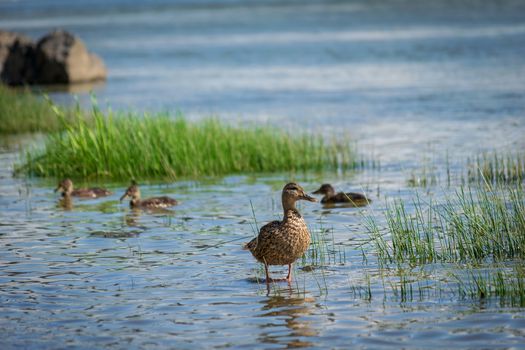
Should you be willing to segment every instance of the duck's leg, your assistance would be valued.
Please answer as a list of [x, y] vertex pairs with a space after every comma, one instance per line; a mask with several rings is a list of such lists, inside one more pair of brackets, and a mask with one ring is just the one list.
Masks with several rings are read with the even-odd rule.
[[266, 283], [268, 284], [271, 282], [281, 282], [286, 281], [289, 283], [290, 283], [292, 279], [291, 274], [292, 264], [289, 264], [289, 269], [287, 277], [284, 280], [283, 278], [279, 279], [272, 279], [270, 276], [269, 272], [269, 268], [268, 264], [264, 263], [265, 268], [266, 278]]
[[266, 276], [266, 283], [268, 283], [272, 282], [272, 280], [269, 275], [269, 269], [267, 264], [265, 262], [264, 264]]
[[288, 274], [286, 278], [286, 281], [290, 283], [292, 280], [292, 264], [288, 264], [289, 270], [288, 269]]

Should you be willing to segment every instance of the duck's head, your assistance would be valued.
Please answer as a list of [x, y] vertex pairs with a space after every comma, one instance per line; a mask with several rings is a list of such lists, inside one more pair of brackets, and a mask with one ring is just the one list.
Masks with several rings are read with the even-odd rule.
[[120, 199], [120, 201], [125, 200], [123, 199], [130, 197], [132, 202], [139, 200], [140, 200], [140, 196], [141, 196], [139, 187], [135, 181], [132, 181], [131, 186], [129, 186], [124, 194]]
[[65, 179], [60, 182], [59, 183], [56, 189], [54, 190], [55, 192], [60, 191], [63, 196], [67, 196], [71, 194], [73, 191], [73, 183], [69, 178]]
[[322, 184], [320, 188], [312, 193], [315, 194], [319, 194], [328, 195], [330, 196], [335, 194], [335, 191], [331, 184]]
[[292, 182], [284, 186], [282, 193], [282, 200], [284, 208], [293, 207], [296, 201], [301, 200], [306, 200], [312, 202], [316, 202], [317, 200], [307, 194], [301, 186], [297, 184]]

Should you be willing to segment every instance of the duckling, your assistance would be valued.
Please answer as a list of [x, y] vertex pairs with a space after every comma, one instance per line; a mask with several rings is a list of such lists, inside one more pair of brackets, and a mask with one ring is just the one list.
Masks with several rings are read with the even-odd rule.
[[120, 198], [120, 202], [129, 196], [131, 198], [130, 203], [130, 207], [133, 208], [158, 209], [162, 209], [173, 206], [177, 205], [179, 203], [175, 199], [165, 196], [148, 198], [148, 199], [141, 200], [141, 196], [140, 191], [138, 185], [133, 181], [130, 187], [129, 186], [124, 195]]
[[260, 230], [258, 236], [244, 245], [244, 250], [249, 250], [255, 258], [265, 266], [266, 282], [277, 281], [270, 278], [268, 267], [270, 265], [288, 265], [288, 274], [285, 281], [291, 282], [292, 278], [291, 274], [292, 268], [292, 264], [305, 253], [310, 244], [310, 234], [303, 218], [295, 206], [296, 201], [301, 200], [306, 200], [314, 203], [316, 199], [306, 194], [302, 187], [295, 183], [289, 183], [282, 189], [282, 204], [284, 212], [284, 216], [282, 221], [273, 221], [263, 226]]
[[89, 188], [73, 189], [73, 181], [67, 178], [61, 181], [58, 185], [54, 192], [60, 191], [63, 197], [71, 197], [71, 196], [87, 198], [96, 198], [110, 195], [113, 193], [108, 190], [103, 188], [95, 187]]
[[340, 192], [336, 194], [334, 188], [329, 184], [323, 184], [319, 189], [313, 192], [313, 194], [323, 194], [324, 196], [321, 201], [322, 204], [328, 204], [345, 203], [350, 204], [356, 206], [365, 206], [372, 201], [364, 195], [359, 193], [351, 192], [346, 193]]

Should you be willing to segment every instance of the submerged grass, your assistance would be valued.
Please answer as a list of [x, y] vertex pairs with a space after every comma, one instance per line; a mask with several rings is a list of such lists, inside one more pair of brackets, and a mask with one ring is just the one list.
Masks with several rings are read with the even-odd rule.
[[483, 183], [488, 182], [494, 184], [504, 184], [508, 183], [521, 182], [525, 180], [525, 154], [518, 152], [509, 152], [504, 154], [494, 151], [492, 152], [487, 152], [477, 156], [476, 158], [467, 160], [467, 178], [470, 183], [474, 182]]
[[518, 264], [513, 265], [506, 263], [504, 264], [473, 265], [467, 264], [431, 264], [414, 268], [374, 269], [363, 269], [363, 277], [356, 281], [350, 281], [350, 293], [354, 298], [369, 301], [376, 298], [396, 303], [410, 303], [431, 300], [435, 302], [450, 302], [455, 299], [487, 304], [495, 302], [500, 306], [525, 307], [525, 268]]
[[310, 228], [311, 238], [311, 243], [309, 248], [301, 258], [301, 263], [304, 267], [313, 268], [321, 267], [325, 266], [342, 265], [346, 263], [346, 252], [343, 245], [336, 245], [333, 230], [333, 228], [324, 228], [322, 224], [317, 228]]
[[[94, 105], [91, 115], [92, 124], [88, 124], [79, 111], [74, 122], [65, 123], [65, 132], [50, 135], [42, 151], [34, 150], [27, 152], [25, 162], [17, 171], [29, 175], [44, 177], [101, 178], [127, 180], [131, 178], [170, 178], [191, 177], [250, 172], [298, 171], [353, 168], [359, 165], [347, 140], [326, 142], [322, 137], [301, 133], [289, 133], [270, 126], [239, 127], [225, 124], [216, 119], [208, 119], [198, 122], [189, 122], [181, 116], [172, 117], [166, 114], [122, 115], [110, 111], [105, 114]], [[62, 110], [55, 109], [63, 120]]]
[[[447, 153], [442, 162], [437, 162], [435, 158], [430, 160], [427, 155], [418, 167], [412, 170], [407, 180], [408, 187], [421, 187], [425, 188], [440, 185], [445, 185], [444, 179], [448, 187], [455, 184], [482, 184], [489, 183], [493, 185], [504, 185], [525, 182], [525, 153], [512, 150], [494, 150], [479, 154], [474, 157], [470, 157], [465, 160], [456, 160], [452, 165], [447, 151]], [[439, 165], [444, 162], [444, 167]]]
[[525, 267], [517, 265], [510, 269], [491, 269], [483, 271], [468, 271], [467, 277], [460, 276], [456, 276], [458, 292], [461, 298], [480, 299], [484, 299], [493, 298], [497, 299], [502, 307], [507, 306], [514, 306], [525, 307]]
[[380, 265], [394, 263], [400, 265], [404, 264], [415, 265], [438, 262], [499, 262], [509, 260], [525, 260], [525, 194], [520, 184], [514, 187], [498, 187], [484, 186], [476, 189], [461, 187], [441, 204], [432, 202], [424, 203], [419, 196], [412, 202], [413, 212], [409, 213], [404, 203], [398, 200], [388, 206], [385, 215], [387, 225], [386, 234], [379, 226], [374, 217], [368, 217], [365, 222], [371, 240], [375, 247]]
[[[59, 108], [57, 106], [53, 106], [44, 99], [36, 96], [28, 90], [14, 90], [0, 84], [0, 134], [9, 134], [33, 132], [52, 132], [64, 129], [64, 125], [63, 121], [53, 109]], [[62, 107], [60, 112], [67, 121], [74, 117], [71, 111]]]

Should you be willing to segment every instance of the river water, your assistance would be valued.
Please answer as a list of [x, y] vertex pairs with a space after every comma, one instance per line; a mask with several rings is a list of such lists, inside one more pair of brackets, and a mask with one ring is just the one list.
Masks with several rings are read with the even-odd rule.
[[[366, 260], [356, 242], [367, 237], [362, 215], [378, 215], [393, 197], [408, 201], [416, 192], [435, 198], [455, 189], [445, 188], [444, 176], [446, 164], [461, 173], [464, 160], [486, 150], [521, 151], [525, 149], [525, 6], [522, 1], [289, 1], [74, 1], [0, 1], [0, 28], [21, 32], [36, 39], [57, 26], [78, 34], [105, 61], [109, 73], [107, 83], [75, 89], [85, 106], [90, 98], [84, 89], [93, 89], [101, 104], [127, 111], [181, 111], [191, 119], [213, 115], [232, 123], [268, 123], [324, 135], [349, 134], [366, 157], [379, 160], [382, 167], [343, 174], [248, 174], [159, 184], [142, 181], [143, 196], [170, 195], [183, 202], [171, 213], [133, 212], [118, 201], [127, 183], [102, 183], [116, 193], [103, 200], [77, 200], [69, 211], [60, 207], [53, 191], [57, 179], [13, 179], [12, 170], [22, 148], [36, 142], [33, 137], [2, 137], [0, 158], [0, 329], [2, 349], [29, 348], [290, 348], [525, 348], [525, 309], [491, 300], [461, 299], [451, 282], [452, 266], [426, 266], [409, 271], [410, 279], [424, 285], [411, 295], [403, 294], [397, 272], [380, 269], [371, 254]], [[366, 191], [374, 201], [369, 208], [321, 208], [319, 204], [305, 203], [299, 208], [315, 234], [325, 234], [330, 253], [322, 261], [298, 263], [294, 284], [273, 284], [269, 291], [260, 279], [264, 274], [249, 253], [241, 250], [242, 242], [252, 239], [257, 226], [280, 216], [279, 191], [291, 178], [312, 192], [323, 182], [332, 182], [338, 189]], [[417, 190], [407, 185], [407, 178], [427, 165], [437, 174], [437, 185]], [[71, 103], [73, 97], [67, 92], [49, 92], [58, 103]], [[274, 275], [285, 274], [284, 269], [274, 268]], [[371, 298], [365, 294], [369, 280]]]

